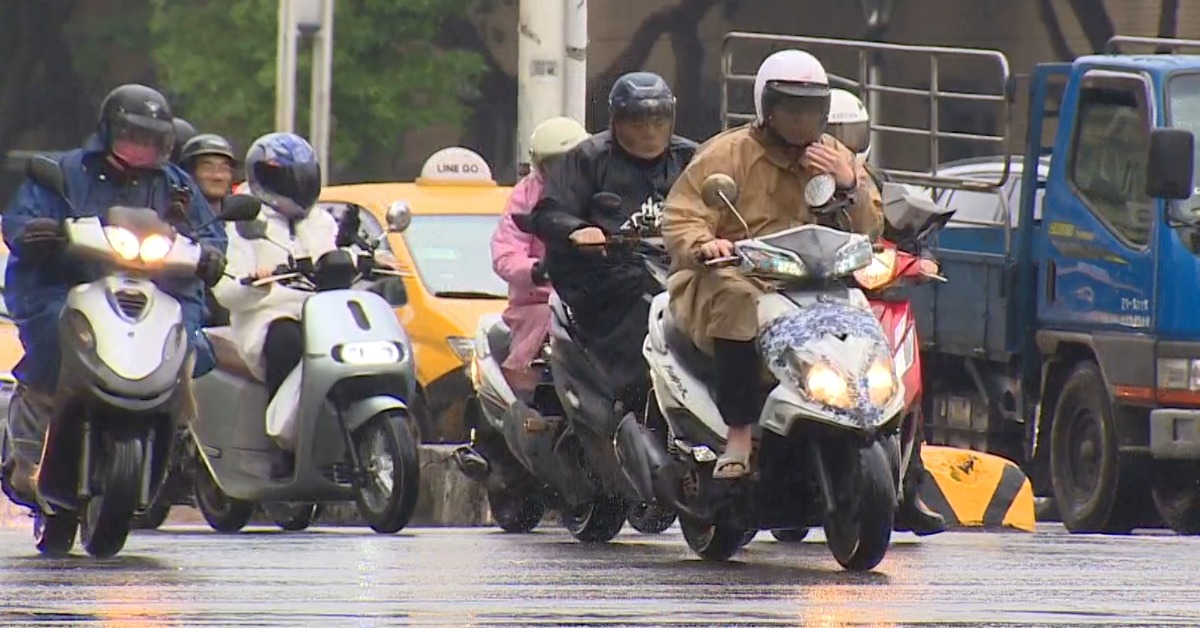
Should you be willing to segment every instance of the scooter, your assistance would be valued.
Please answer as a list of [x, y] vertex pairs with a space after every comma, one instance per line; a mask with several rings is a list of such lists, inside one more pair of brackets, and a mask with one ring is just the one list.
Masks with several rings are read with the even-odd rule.
[[[768, 289], [758, 302], [760, 355], [777, 382], [767, 392], [758, 426], [753, 475], [732, 481], [713, 479], [713, 469], [727, 433], [712, 392], [713, 363], [675, 323], [665, 294], [655, 299], [644, 349], [651, 370], [656, 401], [669, 427], [669, 445], [665, 453], [638, 431], [619, 432], [616, 443], [631, 483], [679, 507], [681, 529], [690, 548], [708, 560], [726, 560], [741, 548], [749, 530], [824, 527], [829, 548], [840, 565], [851, 570], [870, 570], [882, 561], [888, 548], [903, 479], [901, 430], [905, 397], [884, 332], [862, 292], [848, 284], [852, 273], [869, 265], [874, 253], [868, 237], [819, 225], [807, 225], [735, 243], [733, 257], [706, 262], [710, 265], [733, 263], [742, 274], [757, 280]], [[717, 173], [704, 181], [701, 192], [706, 205], [732, 212], [745, 224], [736, 208], [737, 186], [730, 177]], [[836, 194], [831, 176], [815, 176], [805, 193], [809, 207], [824, 207]]]
[[[189, 366], [187, 340], [180, 303], [155, 285], [154, 277], [194, 277], [202, 254], [199, 243], [162, 220], [152, 208], [111, 207], [104, 222], [98, 217], [70, 217], [64, 221], [65, 254], [85, 259], [103, 270], [98, 278], [70, 289], [60, 319], [62, 361], [60, 390], [72, 391], [47, 429], [39, 469], [34, 529], [35, 545], [43, 555], [68, 555], [79, 531], [84, 549], [94, 557], [112, 557], [124, 547], [134, 515], [146, 509], [159, 489], [170, 460], [182, 402], [180, 382]], [[35, 158], [29, 162], [28, 175], [68, 200], [62, 170], [53, 159]], [[237, 219], [256, 214], [259, 205], [233, 201], [224, 205], [219, 219]], [[15, 497], [5, 478], [4, 492]], [[5, 460], [11, 443], [5, 438]]]
[[[470, 371], [483, 418], [472, 432], [472, 442], [457, 451], [455, 458], [465, 475], [486, 484], [492, 515], [506, 532], [532, 531], [549, 505], [563, 512], [563, 523], [576, 539], [587, 542], [606, 542], [616, 535], [630, 514], [648, 529], [669, 527], [675, 512], [641, 501], [622, 477], [612, 444], [612, 433], [625, 421], [638, 422], [645, 409], [621, 408], [596, 361], [572, 337], [571, 314], [555, 294], [549, 303], [553, 313], [550, 337], [540, 362], [547, 374], [534, 392], [532, 404], [517, 397], [505, 379], [500, 366], [507, 356], [510, 339], [508, 327], [496, 316], [481, 321], [475, 340], [475, 358]], [[661, 288], [665, 286], [666, 266], [660, 240], [650, 235], [657, 230], [657, 208], [644, 206], [604, 246], [634, 246], [644, 258]], [[592, 198], [592, 204], [620, 206], [621, 198], [611, 193], [601, 193]], [[527, 218], [519, 215], [517, 226], [528, 231]]]
[[[885, 185], [883, 189], [884, 230], [871, 263], [866, 267], [854, 272], [852, 276], [867, 298], [872, 310], [881, 323], [891, 349], [896, 371], [904, 387], [905, 415], [902, 429], [905, 435], [902, 462], [906, 470], [902, 501], [911, 499], [919, 488], [919, 479], [913, 471], [917, 460], [913, 455], [915, 442], [922, 437], [922, 374], [916, 319], [912, 309], [907, 288], [934, 281], [945, 282], [946, 278], [937, 273], [937, 265], [924, 244], [929, 237], [944, 228], [956, 211], [932, 204], [916, 206], [905, 199], [907, 192], [902, 186]], [[808, 529], [771, 530], [777, 540], [785, 542], [800, 542], [806, 537]]]
[[[285, 529], [302, 529], [315, 518], [319, 503], [355, 501], [363, 519], [378, 533], [395, 533], [407, 525], [415, 508], [419, 487], [419, 455], [408, 423], [411, 419], [405, 402], [415, 391], [412, 347], [392, 308], [407, 301], [398, 272], [375, 268], [370, 255], [355, 256], [341, 247], [323, 255], [313, 266], [296, 260], [275, 275], [256, 280], [243, 278], [244, 285], [262, 286], [277, 283], [313, 293], [304, 303], [301, 323], [306, 354], [269, 406], [264, 385], [255, 380], [240, 358], [228, 328], [208, 329], [217, 357], [217, 369], [196, 381], [200, 415], [191, 430], [203, 468], [195, 473], [197, 504], [212, 526], [224, 532], [244, 526], [257, 503]], [[249, 240], [266, 240], [265, 225], [255, 220], [236, 223], [239, 235]], [[412, 218], [395, 207], [388, 213], [389, 231], [402, 232]], [[374, 290], [350, 289], [363, 276], [383, 277]], [[268, 421], [283, 427], [274, 435], [268, 431]]]

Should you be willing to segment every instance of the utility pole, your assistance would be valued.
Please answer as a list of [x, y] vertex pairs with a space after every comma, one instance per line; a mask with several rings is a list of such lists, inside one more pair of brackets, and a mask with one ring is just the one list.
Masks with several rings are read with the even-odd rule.
[[571, 0], [520, 0], [519, 10], [518, 57], [517, 77], [518, 81], [517, 164], [529, 164], [530, 135], [535, 127], [543, 121], [562, 114], [564, 107], [563, 61], [565, 49], [565, 2]]
[[299, 37], [306, 36], [313, 37], [313, 63], [309, 139], [321, 164], [322, 185], [326, 184], [330, 170], [329, 151], [331, 110], [334, 0], [279, 0], [279, 34], [277, 60], [276, 104], [275, 127], [278, 132], [294, 132], [297, 55]]
[[588, 9], [586, 0], [562, 0], [565, 4], [564, 93], [564, 115], [571, 117], [582, 124], [586, 124], [587, 88]]

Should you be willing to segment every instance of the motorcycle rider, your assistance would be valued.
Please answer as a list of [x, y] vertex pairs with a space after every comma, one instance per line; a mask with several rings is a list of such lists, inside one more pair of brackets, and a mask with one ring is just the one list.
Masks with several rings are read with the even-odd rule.
[[830, 92], [830, 110], [826, 132], [838, 140], [856, 154], [858, 163], [862, 165], [878, 187], [882, 189], [883, 183], [889, 180], [886, 173], [869, 163], [871, 143], [870, 117], [866, 108], [859, 98], [852, 93], [843, 89], [833, 88]]
[[541, 375], [530, 367], [530, 363], [538, 354], [549, 331], [551, 313], [547, 303], [550, 295], [549, 280], [543, 260], [545, 256], [545, 244], [519, 229], [513, 219], [514, 215], [528, 214], [543, 192], [545, 173], [554, 161], [590, 136], [580, 123], [569, 117], [558, 117], [544, 121], [533, 130], [530, 142], [531, 172], [520, 180], [513, 189], [503, 216], [491, 240], [491, 248], [494, 271], [509, 284], [509, 303], [502, 315], [511, 332], [510, 351], [502, 366], [506, 378], [519, 398], [529, 401]]
[[175, 117], [172, 122], [175, 133], [175, 140], [169, 161], [174, 164], [181, 165], [181, 155], [183, 146], [197, 135], [197, 131], [192, 124], [183, 118]]
[[[171, 111], [164, 97], [152, 88], [128, 83], [111, 91], [101, 104], [97, 131], [79, 148], [64, 154], [58, 161], [65, 179], [65, 196], [31, 178], [22, 183], [2, 221], [3, 238], [10, 250], [6, 271], [6, 301], [16, 323], [25, 354], [12, 373], [19, 382], [10, 406], [8, 431], [13, 454], [5, 463], [8, 493], [12, 501], [32, 506], [36, 494], [35, 480], [46, 428], [72, 392], [59, 387], [59, 316], [70, 288], [93, 277], [95, 268], [62, 254], [64, 219], [70, 216], [104, 216], [114, 204], [149, 207], [180, 228], [197, 227], [210, 222], [213, 216], [196, 185], [184, 171], [169, 162], [175, 134]], [[180, 301], [194, 369], [182, 382], [185, 421], [195, 416], [191, 374], [200, 375], [213, 368], [212, 350], [201, 330], [203, 310], [202, 284], [214, 284], [223, 272], [226, 237], [220, 225], [210, 224], [197, 234], [203, 251], [195, 280], [161, 279], [155, 283]]]
[[[663, 215], [663, 237], [672, 257], [674, 269], [668, 281], [672, 313], [697, 346], [714, 355], [717, 404], [728, 427], [727, 448], [716, 462], [714, 478], [735, 479], [749, 473], [753, 426], [761, 409], [758, 399], [760, 364], [754, 342], [758, 329], [756, 302], [761, 288], [732, 268], [708, 269], [702, 261], [732, 255], [732, 240], [776, 232], [815, 220], [805, 202], [804, 187], [818, 172], [833, 175], [838, 189], [854, 199], [848, 213], [853, 230], [876, 237], [882, 228], [881, 193], [850, 150], [825, 132], [830, 105], [830, 90], [824, 66], [811, 54], [795, 49], [778, 51], [765, 59], [757, 71], [754, 87], [756, 122], [724, 132], [708, 141], [670, 192]], [[732, 176], [739, 186], [738, 210], [749, 226], [750, 234], [730, 211], [706, 207], [699, 192], [705, 178], [718, 172]], [[945, 525], [939, 516], [926, 510], [928, 529]]]
[[[647, 290], [658, 290], [641, 259], [630, 251], [603, 247], [608, 235], [616, 233], [632, 214], [643, 208], [657, 214], [664, 198], [697, 149], [697, 143], [674, 134], [676, 100], [666, 81], [655, 73], [635, 72], [618, 77], [609, 94], [610, 128], [578, 144], [546, 173], [543, 195], [531, 213], [532, 230], [547, 246], [546, 260], [553, 288], [569, 307], [579, 341], [598, 359], [618, 398], [629, 408], [641, 408], [647, 391], [648, 369], [640, 350], [646, 333], [650, 305], [643, 297]], [[590, 198], [600, 192], [616, 193], [623, 200], [619, 208], [594, 207]]]
[[303, 336], [300, 321], [303, 304], [309, 293], [273, 283], [258, 287], [242, 285], [240, 279], [247, 276], [261, 278], [273, 275], [292, 258], [297, 264], [314, 263], [324, 254], [336, 248], [338, 224], [327, 211], [312, 211], [321, 191], [320, 165], [310, 143], [294, 133], [272, 133], [260, 137], [250, 148], [244, 162], [250, 193], [265, 204], [260, 213], [260, 220], [265, 219], [267, 240], [248, 240], [237, 234], [236, 225], [229, 225], [228, 276], [214, 286], [213, 292], [218, 302], [230, 311], [231, 330], [240, 354], [252, 374], [266, 384], [269, 398], [273, 398], [290, 372], [300, 363], [303, 351]]
[[[202, 134], [195, 136], [186, 142], [180, 151], [178, 164], [193, 177], [214, 214], [219, 211], [221, 201], [230, 193], [237, 162], [232, 144], [223, 137], [213, 134]], [[210, 290], [205, 290], [207, 316], [206, 326], [228, 325], [229, 320], [228, 310], [218, 303]]]

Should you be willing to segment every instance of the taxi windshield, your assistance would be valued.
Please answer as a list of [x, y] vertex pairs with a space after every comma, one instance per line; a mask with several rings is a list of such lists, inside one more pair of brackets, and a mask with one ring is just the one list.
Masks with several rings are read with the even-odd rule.
[[411, 225], [404, 231], [403, 236], [414, 261], [417, 273], [427, 290], [435, 296], [449, 298], [507, 299], [507, 284], [492, 271], [490, 240], [499, 223], [500, 215], [418, 215], [412, 217]]

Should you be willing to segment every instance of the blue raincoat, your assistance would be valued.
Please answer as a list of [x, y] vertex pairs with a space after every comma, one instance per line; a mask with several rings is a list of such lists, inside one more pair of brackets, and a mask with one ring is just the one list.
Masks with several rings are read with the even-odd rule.
[[[56, 192], [30, 180], [23, 182], [0, 222], [3, 238], [10, 251], [6, 271], [5, 301], [16, 323], [25, 354], [12, 373], [17, 380], [30, 387], [47, 392], [55, 391], [59, 368], [58, 319], [68, 291], [73, 286], [96, 278], [97, 269], [65, 255], [46, 260], [32, 260], [25, 256], [18, 240], [30, 219], [38, 218], [64, 219], [68, 217], [95, 216], [105, 217], [109, 208], [116, 205], [153, 208], [164, 218], [172, 202], [174, 186], [191, 188], [191, 198], [187, 211], [189, 223], [198, 226], [214, 218], [209, 206], [193, 179], [172, 163], [159, 170], [141, 172], [128, 181], [116, 181], [104, 172], [105, 147], [99, 136], [93, 134], [82, 147], [64, 154], [59, 161], [64, 173], [70, 205]], [[156, 281], [159, 287], [180, 301], [190, 348], [197, 352], [194, 373], [197, 377], [215, 367], [215, 361], [211, 346], [201, 330], [205, 315], [204, 287], [199, 279], [164, 278]], [[223, 226], [216, 222], [198, 233], [200, 240], [225, 252], [228, 241]]]

